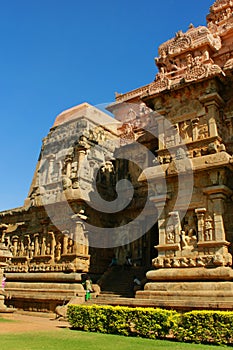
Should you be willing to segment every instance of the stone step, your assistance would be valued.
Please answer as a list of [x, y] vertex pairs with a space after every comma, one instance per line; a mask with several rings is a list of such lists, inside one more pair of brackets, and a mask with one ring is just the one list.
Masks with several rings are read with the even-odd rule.
[[193, 300], [188, 300], [176, 299], [172, 300], [164, 298], [159, 299], [155, 300], [147, 298], [148, 299], [130, 298], [119, 297], [117, 298], [98, 300], [98, 298], [89, 300], [87, 303], [91, 305], [95, 304], [98, 305], [124, 306], [133, 307], [144, 307], [161, 308], [178, 310], [184, 310], [188, 311], [196, 309], [201, 310], [199, 309], [220, 310], [227, 310], [232, 309], [232, 300], [220, 301], [222, 300], [211, 301], [205, 300], [205, 301], [198, 299], [194, 298]]

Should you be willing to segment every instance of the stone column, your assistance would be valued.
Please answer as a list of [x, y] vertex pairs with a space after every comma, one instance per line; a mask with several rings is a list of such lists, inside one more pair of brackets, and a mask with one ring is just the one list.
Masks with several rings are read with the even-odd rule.
[[196, 141], [198, 138], [198, 130], [199, 118], [196, 118], [192, 120], [192, 137], [193, 141]]
[[154, 196], [149, 199], [155, 204], [158, 214], [158, 221], [159, 241], [159, 245], [155, 247], [158, 249], [158, 257], [165, 257], [165, 250], [164, 248], [166, 244], [166, 229], [165, 225], [166, 219], [164, 209], [165, 202], [166, 200], [167, 194], [161, 194], [163, 195]]
[[204, 193], [208, 195], [209, 199], [212, 203], [214, 216], [215, 238], [216, 241], [225, 241], [226, 239], [224, 225], [223, 221], [224, 207], [224, 203], [227, 198], [227, 196], [231, 196], [232, 192], [227, 186], [223, 185], [217, 185], [209, 187], [208, 187], [203, 190]]
[[48, 163], [47, 173], [46, 180], [46, 184], [48, 184], [52, 182], [52, 177], [51, 177], [53, 170], [53, 165], [55, 157], [55, 155], [50, 155], [47, 157]]
[[47, 233], [49, 234], [51, 238], [50, 237], [51, 241], [51, 254], [53, 261], [55, 257], [55, 251], [56, 241], [55, 237], [54, 232], [51, 231]]
[[72, 159], [69, 155], [69, 157], [67, 157], [65, 161], [66, 161], [66, 175], [69, 179], [71, 176], [71, 169], [72, 163]]
[[216, 122], [216, 118], [218, 115], [218, 107], [215, 102], [212, 103], [205, 106], [208, 108], [208, 119], [209, 135], [210, 137], [217, 136], [218, 136], [217, 126]]
[[204, 105], [207, 110], [207, 116], [209, 132], [209, 137], [213, 137], [218, 136], [217, 123], [217, 121], [219, 117], [219, 107], [225, 104], [223, 100], [217, 92], [213, 92], [215, 93], [208, 94], [200, 97], [200, 100]]
[[73, 238], [74, 240], [74, 253], [77, 254], [83, 254], [85, 255], [88, 250], [88, 244], [87, 233], [85, 230], [85, 220], [88, 218], [84, 215], [84, 211], [82, 210], [81, 209], [79, 213], [72, 216], [73, 221], [74, 219], [75, 225], [75, 229]]
[[163, 114], [166, 112], [163, 110], [161, 110], [160, 115], [156, 116], [156, 120], [158, 125], [158, 149], [160, 150], [165, 148], [165, 133], [164, 118]]
[[62, 232], [64, 236], [63, 237], [63, 252], [61, 253], [66, 254], [67, 254], [68, 239], [69, 231], [67, 230], [63, 231]]
[[12, 237], [13, 249], [13, 253], [12, 251], [13, 256], [16, 256], [17, 255], [18, 243], [19, 237], [18, 236], [14, 236]]
[[224, 225], [223, 221], [224, 205], [224, 201], [226, 200], [226, 196], [220, 193], [218, 193], [210, 195], [210, 200], [214, 201], [213, 202], [214, 218], [215, 236], [215, 240], [220, 241], [225, 241], [226, 239]]
[[35, 248], [34, 253], [34, 255], [35, 257], [39, 255], [40, 255], [39, 240], [39, 234], [35, 234], [34, 237], [34, 250]]
[[85, 149], [79, 149], [78, 152], [78, 162], [77, 171], [77, 175], [79, 174], [79, 170], [84, 159], [86, 155], [86, 153]]

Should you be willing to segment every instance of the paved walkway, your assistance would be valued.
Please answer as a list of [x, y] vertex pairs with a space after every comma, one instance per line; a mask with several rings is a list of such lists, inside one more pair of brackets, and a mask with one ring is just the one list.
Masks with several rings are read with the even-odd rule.
[[35, 331], [53, 331], [57, 330], [58, 331], [64, 328], [69, 328], [69, 323], [65, 321], [60, 321], [55, 319], [55, 314], [44, 314], [28, 313], [15, 312], [11, 314], [0, 313], [0, 317], [15, 321], [16, 322], [0, 322], [0, 333], [11, 333]]

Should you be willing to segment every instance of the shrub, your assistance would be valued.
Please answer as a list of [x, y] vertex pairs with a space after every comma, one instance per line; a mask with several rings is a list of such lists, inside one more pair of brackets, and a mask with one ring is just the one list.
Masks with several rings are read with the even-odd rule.
[[101, 306], [93, 305], [89, 306], [83, 305], [69, 305], [67, 313], [68, 320], [73, 328], [83, 330], [122, 335], [134, 335], [151, 338], [157, 338], [166, 337], [169, 333], [172, 327], [177, 324], [179, 314], [174, 311], [150, 308], [137, 308], [105, 306]]
[[131, 335], [150, 338], [154, 339], [159, 338], [165, 338], [171, 334], [175, 340], [186, 342], [201, 343], [224, 344], [233, 344], [233, 312], [215, 311], [193, 311], [180, 314], [176, 311], [160, 309], [136, 307], [137, 308], [107, 306], [87, 305], [69, 305], [67, 313], [68, 320], [73, 328], [81, 330], [122, 335]]
[[233, 312], [215, 311], [191, 311], [183, 314], [180, 319], [179, 325], [174, 328], [174, 336], [180, 341], [189, 341], [197, 343], [229, 344], [232, 344], [233, 338]]

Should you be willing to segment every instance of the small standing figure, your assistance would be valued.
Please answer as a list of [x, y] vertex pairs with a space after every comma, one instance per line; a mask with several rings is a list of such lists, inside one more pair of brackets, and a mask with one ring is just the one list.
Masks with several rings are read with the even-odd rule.
[[85, 281], [84, 284], [86, 292], [85, 296], [85, 300], [88, 301], [90, 298], [91, 300], [91, 293], [93, 292], [92, 283], [90, 276], [87, 276]]
[[4, 275], [3, 273], [2, 282], [2, 291], [5, 291], [6, 279], [5, 273]]
[[213, 223], [212, 223], [213, 221], [211, 217], [209, 215], [205, 221], [205, 240], [207, 241], [211, 241], [213, 238]]
[[118, 262], [117, 264], [117, 259], [115, 255], [114, 255], [110, 264], [109, 263], [109, 267], [116, 266], [117, 266]]
[[131, 255], [127, 255], [125, 259], [125, 266], [127, 267], [131, 267], [132, 265], [132, 260]]
[[134, 275], [133, 282], [133, 291], [136, 292], [136, 291], [141, 289], [141, 282], [136, 275], [135, 277]]

